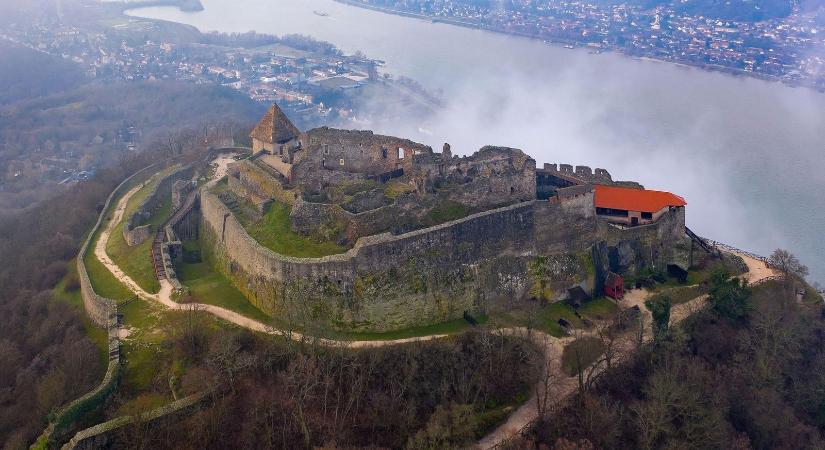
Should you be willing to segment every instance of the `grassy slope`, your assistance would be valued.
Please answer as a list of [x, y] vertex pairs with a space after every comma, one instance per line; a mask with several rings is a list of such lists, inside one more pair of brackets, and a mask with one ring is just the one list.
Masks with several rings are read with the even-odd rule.
[[116, 300], [124, 300], [133, 297], [131, 291], [118, 281], [110, 271], [94, 256], [93, 250], [99, 236], [96, 236], [92, 242], [85, 256], [84, 261], [94, 291], [98, 294], [104, 297]]
[[704, 293], [699, 285], [695, 285], [691, 286], [679, 286], [665, 289], [658, 291], [656, 295], [668, 296], [671, 300], [673, 304], [677, 304], [684, 303], [697, 297], [702, 295]]
[[575, 314], [574, 309], [565, 302], [554, 302], [538, 310], [535, 316], [537, 328], [557, 337], [563, 337], [567, 335], [558, 323], [559, 318], [563, 318], [575, 328], [581, 328], [585, 325]]
[[427, 213], [422, 219], [422, 225], [426, 227], [433, 226], [465, 217], [470, 213], [470, 209], [467, 206], [457, 202], [451, 201], [443, 201]]
[[263, 323], [271, 323], [273, 319], [257, 308], [221, 274], [214, 270], [207, 261], [194, 264], [182, 264], [177, 267], [177, 274], [182, 284], [189, 288], [193, 301], [222, 307]]
[[290, 227], [290, 206], [274, 201], [267, 209], [262, 219], [256, 223], [249, 224], [246, 228], [249, 234], [262, 245], [282, 255], [298, 257], [320, 257], [345, 252], [344, 248], [332, 242], [318, 242], [293, 232]]
[[606, 320], [611, 318], [619, 311], [619, 307], [614, 302], [609, 299], [604, 297], [600, 297], [592, 300], [584, 304], [578, 311], [581, 315], [594, 320]]
[[[437, 324], [408, 328], [400, 330], [386, 332], [364, 333], [344, 333], [337, 335], [343, 338], [354, 340], [393, 340], [441, 334], [457, 334], [466, 331], [472, 327], [468, 322], [463, 319], [456, 319], [450, 321]], [[486, 323], [490, 319], [486, 316], [473, 316], [481, 324]]]

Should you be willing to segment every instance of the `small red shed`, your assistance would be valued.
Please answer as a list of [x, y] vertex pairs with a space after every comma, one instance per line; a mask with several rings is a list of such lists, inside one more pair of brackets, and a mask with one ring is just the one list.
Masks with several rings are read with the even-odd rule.
[[617, 300], [623, 298], [624, 292], [624, 282], [623, 278], [619, 275], [610, 271], [605, 282], [604, 289], [605, 295], [612, 298]]

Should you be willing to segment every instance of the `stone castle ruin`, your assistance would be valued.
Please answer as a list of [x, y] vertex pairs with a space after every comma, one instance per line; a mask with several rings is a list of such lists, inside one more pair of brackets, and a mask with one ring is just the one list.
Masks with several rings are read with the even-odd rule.
[[[275, 105], [252, 131], [253, 156], [230, 165], [224, 189], [201, 189], [201, 230], [210, 259], [256, 306], [280, 319], [318, 322], [338, 330], [383, 331], [461, 318], [464, 312], [481, 313], [510, 309], [531, 298], [553, 301], [565, 298], [569, 289], [577, 287], [598, 296], [609, 273], [630, 274], [652, 266], [686, 265], [685, 201], [670, 193], [646, 190], [634, 182], [615, 182], [605, 169], [549, 165], [536, 169], [536, 161], [519, 149], [487, 146], [469, 156], [455, 157], [447, 143], [439, 154], [423, 144], [370, 132], [319, 128], [301, 133]], [[273, 202], [288, 207], [291, 231], [317, 241], [334, 242], [343, 252], [317, 258], [302, 258], [276, 253], [253, 239], [244, 226], [264, 216]]]

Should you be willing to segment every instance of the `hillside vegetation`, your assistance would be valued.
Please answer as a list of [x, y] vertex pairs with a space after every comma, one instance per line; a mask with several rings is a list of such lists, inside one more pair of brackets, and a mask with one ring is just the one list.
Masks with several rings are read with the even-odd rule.
[[[146, 159], [126, 160], [121, 168], [102, 171], [96, 179], [73, 187], [38, 206], [11, 218], [0, 218], [0, 254], [3, 258], [0, 275], [0, 354], [0, 440], [4, 448], [26, 448], [46, 425], [47, 415], [62, 404], [81, 395], [99, 382], [105, 370], [100, 355], [100, 349], [85, 333], [88, 323], [76, 296], [79, 286], [76, 275], [70, 274], [68, 269], [85, 235], [96, 220], [99, 207], [117, 183], [129, 173], [145, 165]], [[58, 291], [52, 289], [68, 273], [67, 279]], [[91, 332], [91, 336], [99, 343], [99, 333]]]
[[14, 45], [6, 41], [0, 41], [0, 106], [24, 99], [46, 96], [75, 88], [86, 82], [83, 70], [79, 65], [61, 58]]
[[[570, 402], [557, 402], [552, 410], [535, 428], [529, 438], [513, 444], [513, 448], [627, 448], [728, 448], [732, 449], [823, 448], [825, 427], [825, 378], [821, 375], [825, 369], [825, 310], [818, 295], [810, 293], [810, 303], [798, 301], [794, 292], [781, 281], [772, 281], [751, 289], [737, 287], [735, 283], [715, 280], [711, 290], [710, 307], [689, 318], [677, 328], [665, 330], [654, 344], [646, 346], [626, 364], [608, 370], [591, 388], [580, 391]], [[570, 373], [576, 373], [575, 367], [568, 365]]]
[[509, 407], [527, 399], [534, 377], [533, 362], [542, 357], [523, 340], [487, 332], [471, 332], [449, 339], [395, 346], [357, 350], [318, 347], [311, 342], [289, 343], [280, 338], [268, 338], [242, 331], [210, 332], [199, 325], [187, 334], [182, 328], [174, 328], [170, 343], [177, 358], [187, 361], [187, 372], [180, 381], [183, 391], [216, 388], [224, 392], [213, 403], [175, 423], [148, 430], [139, 424], [127, 427], [114, 444], [115, 448], [128, 447], [136, 442], [152, 442], [152, 448], [168, 449], [241, 448], [400, 448], [427, 449], [460, 448], [472, 443], [506, 416]]
[[[263, 113], [262, 107], [236, 91], [218, 86], [202, 86], [179, 82], [152, 82], [147, 81], [104, 85], [92, 84], [44, 97], [20, 101], [8, 106], [0, 106], [0, 167], [5, 168], [0, 173], [0, 209], [4, 215], [36, 203], [61, 189], [56, 183], [67, 175], [59, 168], [91, 170], [116, 162], [132, 153], [129, 143], [141, 148], [149, 145], [168, 146], [176, 131], [220, 124], [234, 129], [240, 133]], [[56, 168], [51, 169], [39, 165], [48, 158]], [[41, 82], [31, 89], [40, 89]]]

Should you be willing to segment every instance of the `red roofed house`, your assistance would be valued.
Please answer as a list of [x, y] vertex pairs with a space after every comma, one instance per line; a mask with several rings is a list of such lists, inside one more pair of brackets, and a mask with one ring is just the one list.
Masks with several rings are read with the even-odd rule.
[[616, 186], [594, 185], [594, 199], [597, 215], [604, 218], [610, 222], [631, 226], [647, 224], [657, 221], [662, 215], [670, 210], [684, 207], [687, 203], [683, 198], [672, 193], [659, 191], [636, 189]]

